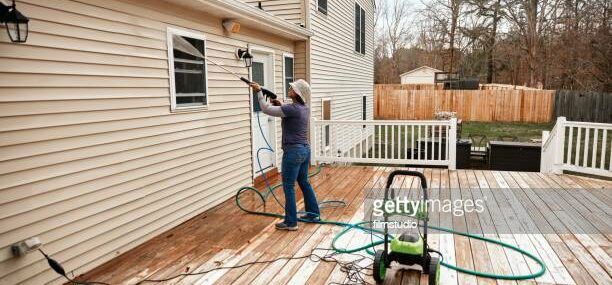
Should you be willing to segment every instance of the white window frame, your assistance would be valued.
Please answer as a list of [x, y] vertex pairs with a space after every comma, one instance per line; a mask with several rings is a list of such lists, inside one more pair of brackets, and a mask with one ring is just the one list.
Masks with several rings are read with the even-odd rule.
[[206, 53], [206, 39], [204, 34], [193, 30], [175, 27], [167, 27], [167, 38], [168, 66], [170, 86], [171, 108], [171, 112], [198, 110], [207, 109], [209, 106], [209, 91], [207, 62], [203, 59], [205, 82], [205, 101], [203, 105], [199, 106], [185, 106], [183, 107], [177, 106], [176, 97], [175, 73], [174, 62], [173, 41], [172, 36], [176, 34], [177, 35], [197, 39], [203, 41], [205, 55]]
[[295, 71], [295, 58], [293, 53], [283, 53], [282, 64], [282, 70], [283, 76], [282, 74], [283, 86], [283, 100], [284, 102], [287, 98], [287, 94], [288, 95], [285, 90], [287, 90], [287, 86], [285, 84], [285, 74], [286, 76], [285, 69], [285, 58], [292, 58], [293, 60], [293, 75], [294, 81], [296, 80]]

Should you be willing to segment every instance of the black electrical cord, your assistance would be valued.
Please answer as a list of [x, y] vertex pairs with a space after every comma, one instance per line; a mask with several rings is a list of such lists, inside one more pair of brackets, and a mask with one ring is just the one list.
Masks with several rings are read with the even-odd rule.
[[48, 263], [51, 268], [57, 273], [65, 278], [69, 281], [69, 284], [88, 285], [96, 285], [94, 284], [103, 285], [110, 285], [110, 284], [102, 282], [92, 281], [76, 281], [71, 278], [67, 276], [65, 269], [63, 268], [59, 262], [49, 257], [43, 250], [39, 248], [39, 252], [44, 256]]
[[[308, 259], [314, 262], [332, 262], [340, 265], [340, 270], [346, 274], [348, 283], [329, 283], [336, 285], [353, 285], [358, 284], [369, 285], [370, 283], [366, 281], [366, 276], [371, 276], [371, 265], [373, 261], [372, 257], [354, 253], [348, 255], [358, 257], [350, 261], [342, 261], [335, 256], [344, 254], [337, 252], [331, 248], [314, 248], [310, 254], [296, 257], [281, 257], [269, 260], [251, 262], [233, 266], [223, 266], [203, 271], [178, 274], [167, 278], [159, 279], [144, 279], [134, 284], [137, 285], [147, 283], [157, 283], [166, 282], [180, 277], [202, 275], [218, 270], [240, 268], [257, 264], [266, 264], [275, 262], [281, 260], [291, 260]], [[66, 272], [59, 262], [51, 258], [41, 249], [39, 250], [47, 260], [49, 265], [54, 271], [68, 280], [69, 284], [86, 285], [110, 285], [109, 283], [94, 281], [77, 281], [67, 276]], [[370, 260], [371, 262], [363, 267], [360, 263], [365, 260]], [[325, 254], [321, 255], [314, 253], [316, 251], [325, 251]]]
[[[311, 253], [306, 255], [293, 257], [279, 257], [274, 259], [261, 261], [256, 261], [233, 266], [224, 266], [197, 272], [182, 273], [167, 278], [159, 279], [144, 279], [134, 284], [139, 285], [145, 283], [155, 283], [166, 282], [177, 278], [189, 276], [203, 275], [217, 270], [232, 269], [240, 268], [257, 264], [266, 264], [275, 262], [281, 260], [291, 260], [308, 259], [314, 262], [332, 262], [340, 265], [340, 270], [346, 274], [347, 278], [350, 283], [330, 283], [333, 284], [343, 285], [354, 284], [370, 284], [365, 279], [366, 276], [371, 276], [371, 263], [365, 266], [358, 265], [362, 260], [371, 260], [373, 261], [371, 257], [358, 254], [350, 254], [350, 255], [359, 257], [350, 261], [342, 261], [335, 257], [342, 254], [336, 252], [331, 248], [314, 248]], [[323, 255], [313, 253], [319, 250], [327, 252]]]

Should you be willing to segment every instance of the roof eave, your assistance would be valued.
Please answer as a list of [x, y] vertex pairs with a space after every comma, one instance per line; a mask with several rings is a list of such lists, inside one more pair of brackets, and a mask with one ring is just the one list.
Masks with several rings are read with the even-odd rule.
[[217, 9], [222, 10], [225, 15], [229, 18], [239, 19], [244, 24], [251, 26], [294, 40], [305, 40], [314, 34], [310, 30], [291, 23], [248, 4], [237, 0], [192, 0], [204, 8], [213, 6]]

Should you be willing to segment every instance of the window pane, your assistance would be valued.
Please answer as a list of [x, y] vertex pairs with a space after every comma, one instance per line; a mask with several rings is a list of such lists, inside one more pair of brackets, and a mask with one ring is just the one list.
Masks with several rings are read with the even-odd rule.
[[205, 93], [205, 89], [204, 78], [203, 74], [183, 73], [179, 72], [175, 72], [175, 80], [176, 94], [187, 93]]
[[[206, 80], [205, 65], [203, 60], [194, 56], [180, 51], [181, 50], [173, 49], [174, 59], [174, 71], [176, 103], [178, 107], [205, 105], [206, 103]], [[205, 54], [204, 41], [199, 39], [195, 39], [187, 37], [182, 37], [203, 54]], [[193, 94], [196, 96], [188, 96]]]
[[360, 52], [360, 46], [361, 48], [360, 42], [360, 38], [361, 34], [360, 30], [361, 26], [360, 21], [360, 6], [357, 4], [355, 4], [355, 21], [354, 25], [355, 31], [355, 51]]
[[317, 1], [318, 5], [318, 11], [322, 12], [322, 13], [327, 15], [327, 0], [319, 0]]
[[[252, 65], [252, 79], [253, 81], [258, 83], [263, 86], [265, 85], [264, 68], [264, 64], [261, 62], [253, 62]], [[262, 111], [260, 106], [257, 98], [257, 94], [253, 94], [253, 111], [256, 112]]]
[[284, 77], [285, 95], [287, 95], [289, 91], [290, 85], [288, 84], [292, 82], [295, 80], [294, 77], [294, 59], [290, 57], [285, 57], [284, 60], [284, 67], [285, 73]]
[[360, 39], [360, 52], [363, 54], [365, 54], [365, 10], [363, 9], [359, 9], [361, 10], [360, 17], [360, 32], [361, 30]]

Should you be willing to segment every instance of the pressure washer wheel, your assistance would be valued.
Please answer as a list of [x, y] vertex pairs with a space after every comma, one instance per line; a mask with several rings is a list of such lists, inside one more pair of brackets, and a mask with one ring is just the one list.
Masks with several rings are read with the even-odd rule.
[[373, 266], [373, 275], [374, 279], [377, 283], [381, 283], [385, 279], [387, 267], [386, 263], [387, 261], [387, 253], [383, 250], [377, 250], [375, 256]]
[[439, 285], [440, 283], [440, 263], [439, 258], [435, 257], [431, 257], [428, 270], [428, 281], [429, 285]]

